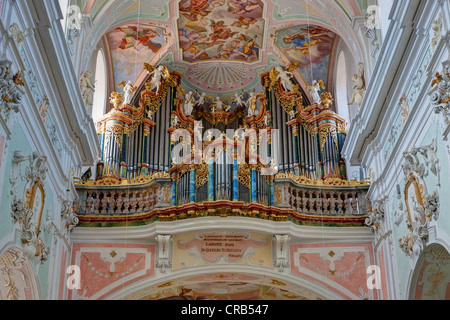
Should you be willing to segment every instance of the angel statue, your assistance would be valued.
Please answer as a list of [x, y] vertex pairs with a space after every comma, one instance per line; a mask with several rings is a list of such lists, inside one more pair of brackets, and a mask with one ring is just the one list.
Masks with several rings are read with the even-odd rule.
[[254, 89], [246, 103], [248, 108], [248, 117], [256, 116], [258, 115], [257, 110], [257, 98], [260, 97], [264, 96], [263, 94], [259, 93], [255, 93], [255, 89]]
[[199, 90], [195, 90], [196, 95], [197, 99], [196, 98], [195, 104], [199, 105], [203, 105], [207, 99], [208, 101], [209, 99], [209, 97], [206, 97], [206, 93], [204, 92], [203, 92], [200, 94], [201, 93], [197, 91]]
[[354, 103], [358, 104], [358, 108], [361, 106], [364, 96], [366, 92], [365, 84], [364, 69], [363, 63], [359, 63], [358, 66], [358, 73], [352, 76], [352, 80], [354, 84], [353, 89], [355, 89], [355, 91], [349, 104], [350, 106]]
[[223, 111], [224, 107], [224, 105], [223, 98], [218, 98], [220, 97], [216, 96], [213, 102], [214, 103], [216, 108], [214, 109], [218, 111]]
[[323, 81], [321, 80], [318, 81], [314, 80], [312, 84], [308, 86], [307, 87], [307, 91], [308, 89], [310, 93], [313, 100], [313, 103], [320, 104], [321, 104], [321, 98], [319, 92], [322, 89], [320, 88], [325, 89], [325, 87]]
[[119, 87], [123, 86], [124, 87], [123, 92], [124, 90], [124, 99], [123, 103], [124, 105], [132, 103], [131, 102], [131, 101], [133, 94], [135, 90], [134, 86], [133, 86], [131, 81], [130, 80], [126, 82], [124, 81], [123, 81], [119, 83]]
[[280, 80], [282, 86], [285, 91], [290, 92], [294, 90], [294, 84], [292, 81], [293, 76], [292, 71], [295, 70], [298, 64], [298, 61], [291, 63], [285, 70], [280, 66], [275, 67], [271, 69], [270, 74], [271, 86], [273, 86], [276, 82], [276, 81]]
[[162, 84], [164, 80], [169, 81], [171, 86], [176, 86], [176, 81], [172, 77], [170, 73], [170, 72], [166, 66], [162, 65], [156, 68], [147, 63], [144, 63], [144, 67], [151, 78], [150, 83], [149, 90], [152, 91], [156, 88], [155, 92], [158, 93]]
[[191, 116], [193, 111], [195, 101], [192, 90], [190, 92], [185, 95], [184, 108], [184, 110], [183, 110], [186, 116]]
[[90, 77], [91, 79], [92, 74], [90, 71], [86, 71], [85, 73], [81, 75], [80, 80], [80, 88], [84, 102], [86, 107], [93, 104], [92, 99], [93, 95], [91, 94], [90, 90], [95, 91], [95, 87], [92, 83]]

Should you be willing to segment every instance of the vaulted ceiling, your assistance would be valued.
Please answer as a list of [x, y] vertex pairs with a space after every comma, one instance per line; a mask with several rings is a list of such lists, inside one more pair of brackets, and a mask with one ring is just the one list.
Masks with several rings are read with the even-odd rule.
[[197, 90], [226, 96], [238, 90], [247, 90], [261, 86], [259, 75], [278, 65], [286, 66], [296, 60], [300, 62], [293, 75], [304, 88], [314, 80], [323, 80], [327, 86], [331, 82], [337, 44], [342, 40], [353, 54], [355, 61], [362, 61], [361, 44], [352, 28], [353, 17], [360, 16], [367, 5], [367, 0], [224, 0], [143, 0], [137, 1], [125, 0], [87, 0], [80, 3], [84, 13], [90, 15], [93, 22], [90, 41], [95, 42], [106, 36], [111, 55], [113, 81], [117, 91], [119, 82], [133, 80], [137, 86], [146, 80], [146, 74], [141, 70], [144, 62], [154, 65], [163, 64], [184, 75], [182, 86], [189, 90]]

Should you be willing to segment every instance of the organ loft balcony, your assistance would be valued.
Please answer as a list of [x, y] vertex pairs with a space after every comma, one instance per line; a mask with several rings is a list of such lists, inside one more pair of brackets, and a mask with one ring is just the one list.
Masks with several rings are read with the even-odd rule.
[[[277, 67], [261, 75], [261, 91], [238, 92], [229, 101], [197, 91], [186, 92], [181, 85], [181, 75], [168, 70], [163, 64], [157, 68], [145, 63], [144, 68], [148, 75], [141, 88], [133, 88], [123, 82], [124, 93], [113, 92], [110, 98], [112, 110], [95, 122], [101, 145], [101, 156], [94, 171], [90, 170], [75, 181], [79, 197], [76, 210], [81, 226], [115, 226], [147, 224], [157, 221], [163, 222], [211, 216], [236, 216], [277, 221], [289, 221], [301, 225], [348, 226], [363, 226], [371, 208], [366, 196], [370, 185], [368, 181], [347, 180], [345, 160], [340, 156], [347, 135], [346, 121], [332, 110], [333, 98], [329, 92], [321, 92], [322, 81], [315, 81], [309, 88], [312, 99], [311, 103], [300, 86], [287, 76], [289, 69]], [[131, 99], [131, 91], [135, 98]]]

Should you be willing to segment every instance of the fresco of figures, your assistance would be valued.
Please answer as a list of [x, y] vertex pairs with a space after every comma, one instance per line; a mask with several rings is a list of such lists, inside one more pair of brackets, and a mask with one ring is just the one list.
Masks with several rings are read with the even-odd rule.
[[209, 60], [233, 60], [247, 62], [255, 61], [259, 59], [263, 38], [264, 27], [263, 10], [263, 3], [259, 0], [182, 0], [179, 5], [180, 11], [180, 16], [178, 23], [179, 44], [183, 54], [183, 60], [189, 62]]
[[297, 26], [284, 29], [277, 31], [276, 40], [276, 44], [284, 54], [291, 62], [298, 61], [298, 69], [307, 84], [311, 84], [314, 79], [310, 78], [312, 73], [316, 79], [323, 79], [326, 88], [327, 84], [330, 57], [336, 36], [334, 33], [321, 27], [311, 25], [309, 26]]
[[116, 90], [119, 91], [119, 85], [122, 80], [129, 80], [134, 81], [140, 73], [141, 69], [136, 70], [136, 65], [142, 65], [150, 60], [166, 43], [165, 32], [163, 28], [156, 27], [143, 21], [139, 25], [133, 24], [128, 24], [115, 28], [107, 34], [111, 49], [111, 53], [113, 62], [114, 75]]

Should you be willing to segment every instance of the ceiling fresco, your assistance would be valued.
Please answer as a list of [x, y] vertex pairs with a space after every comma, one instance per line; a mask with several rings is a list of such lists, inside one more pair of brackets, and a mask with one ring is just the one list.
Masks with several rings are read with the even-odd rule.
[[260, 75], [279, 65], [286, 67], [296, 59], [299, 63], [293, 75], [304, 90], [315, 80], [322, 80], [327, 87], [333, 76], [334, 50], [341, 39], [348, 45], [356, 60], [361, 53], [358, 49], [359, 44], [352, 28], [353, 16], [360, 16], [367, 5], [367, 0], [224, 0], [142, 0], [138, 1], [96, 0], [72, 1], [82, 5], [82, 12], [89, 15], [93, 21], [93, 37], [100, 37], [102, 29], [110, 44], [112, 70], [110, 77], [114, 80], [117, 92], [119, 82], [131, 80], [137, 87], [146, 81], [146, 74], [141, 71], [144, 62], [154, 65], [165, 64], [170, 70], [183, 74], [182, 85], [186, 91], [200, 90], [211, 96], [215, 94], [229, 99], [238, 91], [262, 90]]
[[139, 24], [126, 24], [115, 28], [106, 34], [110, 45], [111, 55], [113, 63], [114, 82], [117, 90], [121, 81], [135, 80], [141, 71], [141, 66], [145, 63], [151, 60], [154, 55], [166, 44], [166, 33], [163, 28], [154, 26], [150, 23], [143, 22]]
[[288, 28], [277, 31], [275, 44], [291, 62], [298, 61], [298, 68], [301, 75], [307, 84], [311, 84], [313, 80], [323, 80], [325, 86], [327, 86], [327, 82], [333, 47], [336, 36], [334, 33], [324, 28], [312, 25], [308, 26], [303, 25]]
[[260, 0], [254, 2], [239, 0], [182, 0], [179, 5], [180, 18], [178, 20], [178, 40], [183, 53], [183, 61], [192, 62], [209, 60], [249, 62], [260, 60], [264, 29], [263, 9], [264, 5]]

